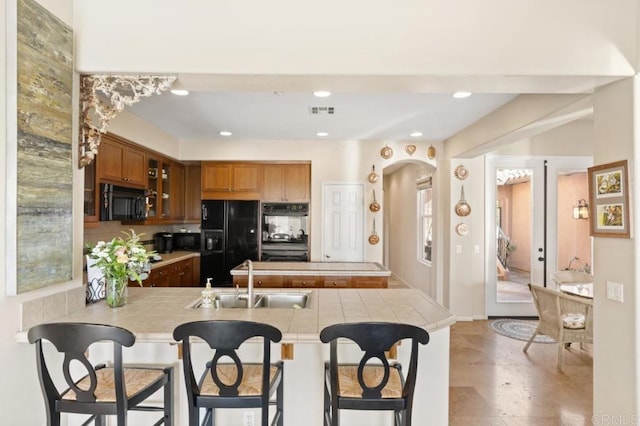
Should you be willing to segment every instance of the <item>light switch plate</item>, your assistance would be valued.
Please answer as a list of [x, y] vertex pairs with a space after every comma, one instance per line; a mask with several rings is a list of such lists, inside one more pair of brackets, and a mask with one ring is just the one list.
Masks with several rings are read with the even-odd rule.
[[607, 299], [613, 300], [622, 303], [623, 301], [623, 284], [609, 281], [606, 281], [606, 291]]
[[456, 252], [457, 254], [461, 254], [462, 252], [462, 245], [456, 245]]

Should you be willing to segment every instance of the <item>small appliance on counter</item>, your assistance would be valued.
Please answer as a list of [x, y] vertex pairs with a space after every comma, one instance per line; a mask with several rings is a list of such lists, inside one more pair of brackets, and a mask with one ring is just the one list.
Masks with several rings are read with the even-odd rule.
[[184, 232], [175, 232], [171, 235], [173, 235], [173, 250], [196, 251], [200, 251], [201, 241], [201, 232]]
[[173, 250], [173, 234], [166, 232], [162, 232], [154, 234], [154, 250], [158, 253], [171, 253]]

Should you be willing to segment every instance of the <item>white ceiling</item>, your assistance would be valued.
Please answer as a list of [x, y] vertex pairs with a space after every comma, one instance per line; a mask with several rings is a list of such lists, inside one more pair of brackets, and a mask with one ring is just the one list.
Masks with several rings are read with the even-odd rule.
[[[132, 107], [131, 113], [158, 127], [178, 139], [286, 140], [373, 140], [377, 141], [410, 140], [438, 141], [447, 138], [514, 98], [516, 94], [475, 94], [465, 99], [454, 99], [451, 93], [428, 94], [424, 93], [379, 92], [355, 93], [334, 93], [328, 98], [317, 98], [310, 92], [228, 91], [193, 91], [187, 96], [178, 96], [168, 93], [144, 99]], [[334, 114], [309, 114], [310, 107], [334, 107]], [[222, 130], [232, 132], [232, 136], [223, 137], [218, 134]], [[423, 136], [415, 138], [408, 136], [413, 132], [422, 132]], [[316, 132], [328, 132], [328, 137], [317, 137]]]

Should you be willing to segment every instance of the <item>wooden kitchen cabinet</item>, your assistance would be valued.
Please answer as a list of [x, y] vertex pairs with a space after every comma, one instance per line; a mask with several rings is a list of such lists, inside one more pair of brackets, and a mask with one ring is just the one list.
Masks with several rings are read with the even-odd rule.
[[99, 148], [99, 153], [96, 158], [98, 181], [102, 181], [119, 185], [134, 187], [146, 188], [147, 180], [146, 154], [144, 150], [139, 149], [128, 144], [123, 139], [111, 134], [106, 134], [102, 138]]
[[180, 221], [185, 220], [185, 166], [176, 162], [172, 162], [171, 167], [172, 172], [171, 176], [170, 199], [169, 197], [170, 205], [170, 219]]
[[310, 164], [265, 164], [262, 169], [263, 173], [261, 198], [263, 201], [276, 202], [302, 202], [310, 200]]
[[201, 179], [201, 164], [187, 164], [185, 168], [185, 221], [189, 222], [200, 223], [201, 219], [201, 190], [202, 186]]
[[98, 225], [100, 213], [100, 206], [99, 202], [100, 198], [99, 184], [96, 173], [96, 161], [94, 161], [84, 167], [84, 185], [83, 198], [84, 220], [85, 227], [97, 227]]
[[146, 221], [150, 222], [167, 220], [172, 219], [172, 207], [171, 196], [180, 188], [177, 186], [173, 189], [172, 181], [174, 164], [167, 159], [149, 156], [148, 161], [148, 182], [147, 186], [148, 192], [148, 208]]
[[288, 276], [286, 284], [287, 287], [298, 288], [316, 288], [317, 286], [318, 277], [314, 276], [306, 275], [300, 276]]
[[193, 280], [193, 259], [189, 259], [178, 262], [169, 265], [169, 286], [174, 287], [189, 287], [194, 285]]
[[[254, 288], [279, 288], [284, 287], [284, 277], [280, 275], [256, 275], [254, 274], [253, 278]], [[233, 276], [233, 284], [242, 287], [247, 287], [248, 281], [248, 276]]]
[[147, 279], [143, 281], [143, 286], [148, 287], [169, 287], [169, 274], [170, 270], [169, 265], [164, 267], [154, 268], [151, 270]]
[[351, 276], [321, 276], [320, 288], [349, 288], [351, 285]]
[[202, 199], [221, 199], [260, 200], [261, 178], [261, 165], [256, 163], [207, 162], [203, 162], [201, 170], [202, 180]]
[[142, 282], [145, 287], [186, 287], [197, 286], [198, 279], [194, 279], [194, 259], [192, 258], [187, 259], [164, 266], [151, 269], [148, 279]]
[[[329, 276], [322, 275], [318, 276], [314, 275], [266, 275], [254, 274], [254, 288], [278, 288], [282, 287], [295, 288], [387, 288], [388, 277], [383, 276], [351, 276], [347, 275]], [[248, 279], [246, 275], [233, 275], [233, 283], [243, 287], [247, 286]]]
[[351, 286], [355, 288], [387, 288], [388, 284], [388, 277], [364, 277], [356, 276], [352, 278]]

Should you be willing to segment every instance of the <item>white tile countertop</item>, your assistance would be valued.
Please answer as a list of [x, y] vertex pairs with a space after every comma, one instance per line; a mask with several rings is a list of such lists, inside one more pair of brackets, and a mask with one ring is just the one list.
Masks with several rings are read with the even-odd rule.
[[[391, 276], [391, 271], [380, 264], [376, 262], [253, 262], [254, 274], [263, 275], [298, 275], [339, 276], [343, 275], [348, 276]], [[231, 275], [246, 276], [248, 271], [247, 267], [243, 265], [239, 265], [231, 270]]]
[[[121, 326], [133, 332], [138, 342], [173, 342], [172, 333], [175, 327], [185, 322], [214, 319], [232, 319], [256, 321], [273, 325], [283, 332], [282, 343], [319, 342], [319, 332], [326, 326], [337, 323], [377, 321], [399, 322], [413, 324], [432, 332], [449, 326], [455, 322], [455, 316], [446, 309], [420, 291], [412, 289], [281, 289], [257, 290], [256, 294], [268, 292], [309, 292], [311, 297], [307, 309], [285, 309], [263, 308], [248, 309], [238, 308], [219, 309], [213, 308], [190, 308], [201, 296], [202, 288], [151, 288], [129, 287], [129, 302], [121, 308], [108, 308], [103, 300], [78, 311], [55, 319], [50, 322], [89, 322]], [[26, 330], [18, 333], [17, 341], [26, 341]], [[215, 292], [226, 293], [233, 292], [228, 288], [214, 288]]]

